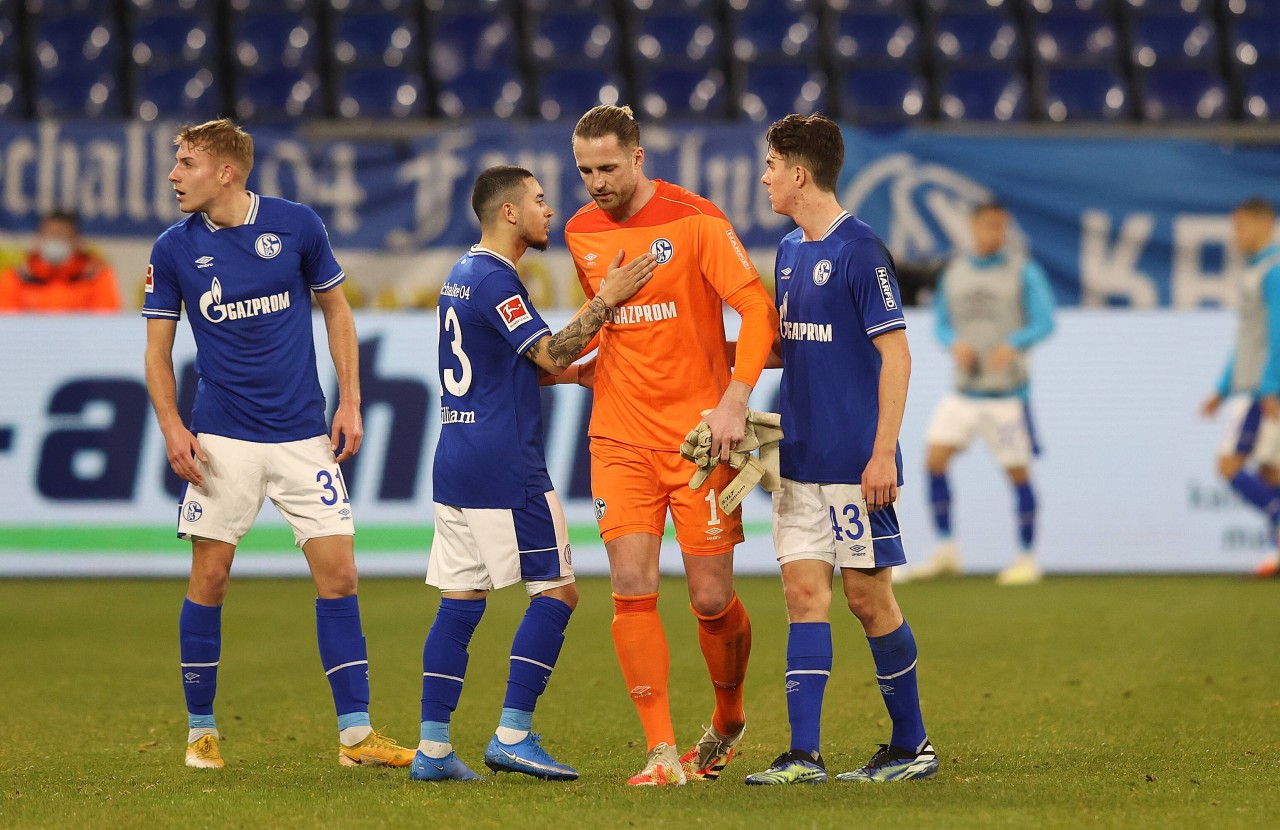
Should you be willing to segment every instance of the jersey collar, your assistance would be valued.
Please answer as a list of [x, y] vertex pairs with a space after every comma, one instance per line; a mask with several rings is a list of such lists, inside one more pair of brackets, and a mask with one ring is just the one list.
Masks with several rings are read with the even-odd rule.
[[1263, 261], [1280, 253], [1280, 243], [1273, 243], [1264, 248], [1253, 256], [1249, 258], [1249, 265], [1255, 265]]
[[996, 266], [1004, 263], [1007, 259], [1007, 253], [1002, 249], [990, 255], [983, 257], [971, 254], [970, 259], [972, 266], [979, 268], [986, 268]]
[[[259, 210], [260, 202], [260, 197], [255, 193], [249, 192], [251, 199], [250, 204], [243, 223], [245, 225], [250, 225], [254, 224]], [[207, 228], [211, 232], [215, 232], [221, 229], [209, 217], [207, 213], [202, 212], [201, 216]]]
[[818, 240], [802, 240], [805, 241], [825, 241], [836, 229], [836, 228], [846, 220], [850, 218], [850, 214], [846, 211], [842, 211], [835, 219]]
[[476, 244], [470, 247], [471, 254], [485, 254], [496, 258], [515, 271], [517, 270], [515, 264], [504, 256], [494, 251]]

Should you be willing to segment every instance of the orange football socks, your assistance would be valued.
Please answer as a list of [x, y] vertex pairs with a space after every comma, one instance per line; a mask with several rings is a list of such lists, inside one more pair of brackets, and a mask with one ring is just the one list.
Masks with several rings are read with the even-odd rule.
[[743, 686], [751, 648], [751, 627], [747, 612], [735, 593], [726, 608], [714, 616], [703, 616], [697, 613], [699, 642], [713, 683], [716, 702], [712, 725], [721, 735], [733, 735], [740, 729], [745, 720], [743, 704]]
[[625, 596], [614, 593], [615, 614], [612, 624], [612, 634], [622, 673], [642, 724], [649, 750], [663, 742], [675, 747], [675, 739], [668, 698], [668, 680], [670, 668], [670, 653], [657, 608], [658, 593], [635, 596]]

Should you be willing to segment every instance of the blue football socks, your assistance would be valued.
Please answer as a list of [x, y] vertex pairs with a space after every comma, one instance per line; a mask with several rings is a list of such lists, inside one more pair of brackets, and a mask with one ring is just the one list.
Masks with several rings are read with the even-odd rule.
[[1016, 505], [1018, 521], [1018, 533], [1020, 545], [1023, 552], [1033, 551], [1035, 534], [1037, 504], [1035, 494], [1029, 481], [1024, 483], [1015, 485], [1016, 491]]
[[449, 723], [459, 701], [469, 658], [468, 651], [469, 643], [485, 611], [487, 600], [462, 600], [442, 597], [437, 614], [424, 644], [421, 713], [421, 740], [442, 744], [449, 744]]
[[947, 477], [944, 473], [939, 475], [930, 474], [929, 479], [931, 510], [937, 535], [943, 539], [950, 538], [952, 532], [951, 525], [951, 495]]
[[893, 725], [890, 744], [905, 749], [916, 750], [926, 739], [918, 695], [916, 664], [917, 658], [917, 645], [911, 630], [905, 620], [899, 628], [886, 635], [868, 638], [876, 669], [877, 682]]
[[828, 622], [809, 622], [805, 623], [791, 623], [789, 629], [786, 664], [786, 696], [791, 735], [791, 748], [816, 753], [820, 753], [820, 738], [821, 716], [824, 694], [833, 664], [832, 628]]
[[362, 632], [358, 600], [356, 595], [332, 599], [316, 599], [317, 636], [322, 664], [331, 688], [341, 732], [356, 727], [371, 727], [369, 716], [370, 692], [366, 643]]
[[216, 695], [217, 678], [221, 641], [221, 606], [204, 606], [184, 598], [179, 620], [180, 658], [184, 692], [189, 716], [189, 729], [216, 729], [212, 706]]

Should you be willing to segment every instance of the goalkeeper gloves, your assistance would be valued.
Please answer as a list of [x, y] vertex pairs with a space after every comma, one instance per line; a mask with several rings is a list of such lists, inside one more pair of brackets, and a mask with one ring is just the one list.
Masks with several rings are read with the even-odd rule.
[[[779, 414], [747, 410], [744, 438], [730, 452], [729, 465], [742, 472], [722, 491], [717, 503], [724, 512], [732, 512], [756, 483], [772, 493], [782, 486], [779, 470], [778, 443], [783, 436]], [[709, 426], [703, 421], [690, 431], [680, 448], [681, 456], [695, 464], [696, 469], [688, 485], [693, 489], [699, 489], [719, 462], [719, 457], [711, 454], [712, 435]], [[751, 454], [759, 451], [759, 459]]]

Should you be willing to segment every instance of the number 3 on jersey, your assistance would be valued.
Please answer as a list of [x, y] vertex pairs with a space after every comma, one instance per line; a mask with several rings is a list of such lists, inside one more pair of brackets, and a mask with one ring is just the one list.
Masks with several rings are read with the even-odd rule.
[[865, 531], [865, 526], [862, 520], [862, 512], [860, 506], [856, 504], [851, 503], [844, 505], [838, 515], [835, 506], [829, 506], [829, 513], [834, 537], [837, 542], [850, 541], [856, 541], [862, 537]]
[[[460, 372], [456, 372], [452, 368], [446, 369], [442, 372], [443, 382], [448, 392], [456, 397], [462, 397], [467, 393], [472, 381], [472, 364], [463, 349], [461, 324], [453, 307], [449, 307], [444, 315], [443, 323], [444, 329], [452, 335], [450, 346], [452, 352], [456, 357], [460, 365]], [[440, 316], [436, 318], [440, 326]]]

